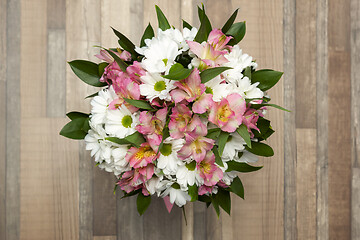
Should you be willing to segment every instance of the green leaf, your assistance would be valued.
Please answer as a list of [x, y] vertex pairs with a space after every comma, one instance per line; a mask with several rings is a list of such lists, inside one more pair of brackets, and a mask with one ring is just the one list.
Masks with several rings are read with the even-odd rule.
[[150, 110], [154, 110], [154, 109], [147, 101], [143, 100], [137, 100], [125, 98], [123, 98], [125, 101], [133, 106], [134, 106], [140, 109]]
[[218, 139], [219, 135], [220, 135], [221, 129], [219, 128], [214, 128], [212, 129], [208, 129], [208, 133], [207, 133], [206, 137], [214, 140]]
[[184, 68], [182, 64], [178, 63], [176, 63], [170, 68], [169, 73], [169, 74], [162, 77], [173, 80], [182, 80], [187, 78], [191, 73], [193, 69], [190, 69]]
[[150, 196], [145, 196], [141, 193], [140, 192], [137, 198], [137, 207], [138, 213], [141, 215], [139, 216], [143, 215], [146, 210], [149, 206], [151, 202], [151, 196], [149, 195]]
[[116, 137], [108, 137], [104, 139], [113, 142], [117, 144], [123, 145], [126, 144], [130, 144], [134, 146], [135, 147], [139, 148], [142, 143], [146, 141], [145, 140], [142, 134], [138, 132], [136, 132], [126, 137], [121, 139]]
[[114, 59], [120, 68], [123, 72], [126, 72], [126, 68], [129, 66], [113, 52], [111, 50], [105, 49]]
[[98, 87], [102, 87], [107, 85], [108, 84], [99, 81], [100, 77], [99, 72], [99, 66], [95, 63], [89, 61], [83, 60], [75, 60], [70, 62], [69, 63], [69, 64], [72, 70], [75, 74], [77, 76], [84, 82], [92, 86]]
[[221, 132], [218, 139], [219, 154], [221, 158], [223, 152], [228, 139], [230, 134], [227, 132], [221, 131]]
[[274, 155], [273, 149], [268, 145], [264, 143], [258, 142], [252, 142], [252, 148], [247, 148], [249, 147], [245, 146], [246, 150], [247, 150], [252, 153], [259, 156], [270, 157]]
[[215, 156], [215, 163], [222, 167], [224, 167], [224, 165], [219, 153], [218, 149], [215, 145], [213, 148], [214, 149], [212, 149]]
[[230, 193], [227, 191], [221, 188], [219, 188], [218, 191], [219, 192], [215, 195], [216, 203], [218, 203], [221, 208], [230, 215], [231, 209], [231, 200]]
[[190, 195], [191, 199], [192, 202], [196, 201], [198, 198], [198, 188], [195, 183], [193, 186], [188, 186], [188, 194]]
[[205, 195], [199, 195], [198, 197], [198, 201], [209, 203], [211, 203], [212, 200], [209, 196]]
[[236, 130], [240, 136], [244, 139], [248, 147], [250, 148], [252, 147], [250, 137], [250, 133], [248, 132], [248, 128], [243, 124], [241, 125], [240, 126], [237, 130]]
[[123, 49], [127, 51], [131, 54], [133, 59], [136, 59], [138, 55], [135, 51], [135, 45], [124, 35], [115, 29], [111, 27], [113, 31], [115, 34], [119, 39], [118, 41], [120, 45]]
[[200, 73], [201, 82], [204, 83], [205, 83], [214, 78], [223, 72], [227, 70], [232, 69], [231, 67], [213, 67], [215, 68], [210, 68], [205, 70]]
[[72, 111], [74, 112], [70, 112], [65, 115], [70, 118], [72, 120], [79, 118], [87, 118], [85, 119], [89, 118], [89, 114], [84, 113], [80, 112]]
[[222, 30], [223, 33], [226, 33], [230, 28], [233, 24], [235, 20], [238, 13], [238, 10], [240, 9], [236, 9], [229, 19], [227, 21], [224, 26], [223, 26], [221, 30]]
[[242, 162], [230, 161], [229, 161], [227, 162], [228, 166], [228, 170], [227, 168], [226, 172], [235, 171], [246, 173], [249, 172], [253, 172], [261, 169], [262, 167], [263, 166], [258, 167], [249, 165], [246, 163]]
[[275, 104], [263, 103], [261, 104], [252, 104], [251, 107], [255, 109], [258, 109], [264, 106], [268, 106], [276, 108], [284, 111], [291, 112], [291, 111]]
[[249, 66], [245, 68], [243, 74], [245, 76], [249, 78], [250, 80], [251, 78], [251, 73], [252, 75], [251, 67]]
[[212, 198], [212, 202], [211, 202], [215, 210], [218, 217], [220, 216], [220, 212], [219, 203], [218, 203], [216, 198]]
[[102, 63], [98, 64], [98, 71], [100, 78], [103, 74], [105, 69], [109, 64], [106, 62], [100, 62]]
[[200, 21], [200, 27], [197, 34], [194, 39], [196, 42], [201, 43], [204, 41], [207, 41], [209, 34], [212, 30], [212, 27], [209, 19], [205, 13], [204, 6], [203, 7], [203, 8], [198, 7], [198, 13]]
[[237, 44], [238, 43], [244, 38], [246, 31], [246, 26], [245, 22], [237, 22], [239, 23], [234, 23], [226, 33], [226, 35], [231, 36], [234, 38], [229, 41], [228, 45], [232, 46]]
[[96, 92], [96, 93], [89, 95], [86, 97], [84, 98], [86, 99], [91, 98], [97, 96], [99, 92]]
[[164, 31], [170, 28], [171, 28], [171, 27], [166, 17], [159, 7], [156, 5], [155, 5], [158, 21], [158, 25], [160, 29]]
[[183, 22], [183, 28], [188, 28], [190, 30], [193, 28], [189, 23], [184, 20], [182, 20]]
[[194, 171], [196, 167], [196, 161], [191, 161], [193, 162], [188, 163], [185, 165], [189, 171]]
[[259, 82], [259, 84], [257, 87], [263, 91], [266, 91], [273, 87], [280, 79], [282, 77], [283, 73], [269, 69], [261, 69], [263, 70], [259, 70], [252, 73], [251, 83]]
[[143, 34], [142, 39], [141, 37], [140, 47], [142, 47], [146, 45], [145, 43], [145, 39], [152, 39], [154, 36], [154, 31], [150, 23], [149, 23]]
[[84, 139], [87, 134], [89, 127], [88, 123], [89, 119], [87, 118], [79, 117], [81, 118], [76, 118], [71, 121], [64, 126], [60, 132], [60, 136], [61, 135], [68, 138], [75, 139]]
[[[133, 196], [141, 192], [142, 190], [143, 189], [138, 189], [134, 191], [128, 193], [124, 192], [124, 195], [120, 198], [122, 199]], [[116, 186], [118, 186], [117, 184]]]
[[234, 193], [243, 199], [244, 199], [244, 188], [242, 183], [240, 179], [238, 178], [240, 177], [236, 177], [233, 181], [230, 187], [230, 191]]

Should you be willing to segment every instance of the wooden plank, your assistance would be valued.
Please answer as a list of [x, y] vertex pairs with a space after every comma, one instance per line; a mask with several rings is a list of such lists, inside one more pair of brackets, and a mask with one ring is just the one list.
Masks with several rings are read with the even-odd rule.
[[[350, 239], [351, 235], [351, 211], [351, 155], [349, 154], [351, 150], [351, 130], [348, 128], [343, 128], [343, 126], [350, 126], [351, 122], [350, 106], [351, 104], [351, 93], [350, 44], [350, 1], [346, 0], [341, 2], [329, 0], [328, 30], [329, 36], [328, 42], [329, 60], [328, 104], [330, 106], [328, 115], [329, 119], [329, 132], [328, 136], [329, 142], [329, 148], [328, 152], [329, 156], [329, 193], [328, 197], [329, 215], [329, 239]], [[336, 129], [343, 129], [340, 131], [333, 131]], [[342, 160], [339, 166], [339, 159]]]
[[296, 1], [296, 60], [295, 58], [296, 66], [296, 93], [295, 97], [296, 101], [296, 128], [316, 128], [316, 105], [312, 103], [316, 102], [316, 27], [316, 1], [300, 0], [302, 1]]
[[316, 82], [317, 86], [316, 90], [317, 94], [316, 105], [317, 103], [317, 184], [317, 239], [320, 240], [329, 238], [328, 207], [328, 141], [323, 139], [328, 139], [328, 0], [317, 0], [317, 37], [316, 35], [317, 42], [317, 61], [316, 65], [317, 69], [317, 78]]
[[89, 240], [93, 239], [93, 179], [93, 175], [94, 161], [90, 156], [89, 152], [85, 150], [85, 143], [80, 141], [79, 148], [79, 240]]
[[20, 56], [20, 33], [21, 25], [20, 21], [21, 15], [20, 13], [21, 7], [20, 1], [17, 0], [13, 1], [7, 1], [6, 12], [7, 10], [6, 31], [6, 49], [7, 53], [6, 58], [6, 137], [6, 188], [5, 193], [6, 201], [5, 205], [6, 211], [6, 233], [5, 240], [15, 240], [19, 239], [20, 231], [20, 201], [19, 194], [20, 190], [19, 186], [20, 168], [20, 118], [21, 114], [20, 101], [20, 79], [22, 75], [19, 70]]
[[37, 118], [35, 119], [23, 119], [21, 127], [21, 174], [20, 178], [21, 184], [20, 190], [21, 208], [20, 222], [21, 230], [20, 239], [24, 239], [29, 240], [34, 239], [39, 240], [44, 239], [78, 239], [79, 235], [78, 224], [79, 220], [78, 197], [78, 171], [79, 167], [78, 160], [78, 144], [74, 144], [72, 140], [66, 139], [58, 134], [58, 130], [66, 123], [66, 119], [51, 119]]
[[[116, 235], [116, 211], [116, 195], [114, 195], [113, 191], [115, 184], [115, 178], [113, 173], [109, 173], [96, 167], [93, 171], [93, 228], [93, 232], [94, 236], [101, 236]], [[93, 160], [93, 166], [95, 163]]]
[[94, 236], [93, 240], [116, 240], [116, 236]]
[[[82, 0], [76, 1], [66, 0], [66, 60], [71, 61], [77, 59], [82, 59], [97, 62], [98, 60], [94, 55], [98, 53], [98, 48], [93, 47], [100, 45], [101, 37], [101, 16], [101, 5], [99, 0]], [[90, 111], [90, 99], [83, 100], [85, 97], [98, 91], [98, 88], [92, 87], [84, 83], [79, 79], [76, 76], [68, 66], [66, 69], [66, 110], [67, 112], [77, 110], [77, 111], [88, 112]]]
[[[245, 189], [245, 201], [235, 198], [233, 205], [233, 239], [237, 239], [240, 235], [243, 239], [284, 239], [284, 223], [283, 219], [284, 209], [284, 132], [284, 124], [283, 113], [275, 109], [270, 109], [268, 116], [276, 133], [269, 139], [268, 144], [273, 147], [275, 152], [274, 157], [264, 160], [260, 160], [258, 164], [265, 166], [262, 170], [258, 172], [250, 174], [241, 174], [241, 179]], [[278, 0], [274, 1], [256, 1], [234, 0], [232, 2], [234, 8], [240, 7], [239, 16], [238, 20], [246, 20], [247, 28], [247, 32], [244, 40], [239, 44], [245, 53], [252, 55], [259, 65], [259, 69], [264, 68], [271, 68], [281, 71], [283, 68], [283, 1]], [[283, 105], [283, 81], [281, 80], [275, 87], [269, 91], [273, 103]]]
[[47, 18], [48, 28], [51, 29], [65, 29], [65, 25], [66, 21], [65, 22], [66, 12], [66, 1], [64, 0], [48, 0], [47, 3]]
[[21, 7], [21, 81], [21, 105], [26, 107], [21, 107], [21, 113], [23, 118], [34, 117], [46, 117], [46, 87], [46, 75], [47, 53], [45, 48], [47, 44], [47, 0], [35, 0], [33, 1], [26, 1], [22, 2]]
[[0, 0], [0, 56], [4, 56], [0, 58], [0, 239], [6, 239], [6, 194], [5, 196], [6, 190], [6, 91], [6, 68], [7, 58], [6, 53], [7, 36], [6, 32], [7, 20], [7, 0]]
[[169, 239], [178, 240], [182, 239], [181, 232], [181, 209], [176, 206], [174, 206], [170, 214], [167, 211], [164, 202], [162, 198], [158, 198], [154, 196], [152, 200], [151, 204], [147, 210], [144, 215], [144, 227], [143, 225], [144, 233], [144, 240], [161, 239]]
[[351, 234], [351, 239], [354, 240], [359, 240], [360, 238], [360, 168], [353, 168], [352, 171], [352, 217], [351, 219], [352, 223]]
[[351, 239], [358, 240], [360, 239], [360, 163], [358, 157], [360, 154], [360, 130], [359, 126], [360, 116], [360, 101], [357, 97], [360, 91], [360, 77], [359, 75], [360, 71], [358, 67], [360, 63], [360, 28], [359, 30], [360, 22], [360, 5], [359, 1], [352, 0], [351, 3], [351, 43], [351, 106], [351, 121], [352, 131], [351, 129], [352, 137], [352, 156], [352, 174], [351, 197], [352, 195], [351, 204]]
[[183, 214], [182, 221], [182, 240], [194, 240], [194, 204], [192, 203], [187, 203], [184, 207], [185, 210], [186, 220]]
[[136, 196], [121, 199], [122, 195], [123, 195], [120, 190], [117, 190], [117, 240], [128, 239], [137, 239], [141, 240], [145, 239], [144, 236], [144, 229], [143, 231], [144, 226], [143, 221], [144, 217], [140, 216], [137, 211], [136, 202]]
[[295, 63], [296, 55], [295, 45], [296, 41], [296, 31], [294, 31], [296, 24], [296, 3], [291, 0], [285, 0], [284, 3], [284, 107], [292, 111], [292, 114], [285, 114], [284, 117], [284, 160], [286, 164], [284, 166], [284, 179], [287, 179], [284, 182], [284, 239], [297, 239], [297, 211], [296, 206], [297, 202], [296, 189], [296, 143], [296, 114], [293, 113], [296, 111], [296, 105], [294, 97], [296, 93], [295, 89], [296, 81], [296, 67]]
[[[216, 213], [213, 207], [207, 209], [206, 216], [206, 226], [207, 238], [205, 239], [214, 240], [221, 240], [222, 238], [222, 223]], [[221, 214], [226, 214], [223, 212], [221, 212]]]
[[213, 28], [220, 28], [224, 25], [235, 9], [232, 8], [232, 4], [231, 0], [225, 0], [221, 1], [213, 0], [207, 0], [205, 5], [206, 13], [210, 19]]
[[65, 30], [63, 29], [48, 29], [47, 62], [47, 78], [46, 111], [48, 117], [64, 117], [66, 113], [66, 67]]
[[181, 15], [180, 17], [181, 11], [181, 1], [179, 0], [167, 1], [169, 0], [148, 0], [144, 1], [144, 25], [146, 24], [147, 25], [150, 21], [154, 29], [158, 29], [158, 23], [156, 15], [155, 6], [156, 5], [158, 5], [161, 9], [167, 18], [170, 24], [176, 28], [178, 28], [182, 26]]
[[307, 240], [316, 239], [316, 220], [317, 216], [316, 207], [316, 140], [316, 129], [296, 129], [297, 156], [296, 181], [297, 205], [297, 239], [302, 240], [302, 239]]
[[199, 202], [195, 202], [194, 205], [194, 239], [197, 240], [202, 240], [207, 239], [207, 231], [206, 227], [207, 223], [206, 213], [207, 211], [211, 211], [211, 209], [207, 209], [205, 203]]

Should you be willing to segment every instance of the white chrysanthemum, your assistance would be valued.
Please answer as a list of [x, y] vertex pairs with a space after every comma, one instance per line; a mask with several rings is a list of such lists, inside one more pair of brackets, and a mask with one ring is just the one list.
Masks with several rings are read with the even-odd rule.
[[242, 51], [238, 45], [235, 45], [232, 49], [230, 53], [223, 56], [230, 62], [228, 62], [222, 65], [224, 66], [233, 68], [223, 72], [223, 74], [228, 82], [233, 82], [243, 77], [242, 71], [247, 67], [252, 66], [250, 67], [257, 68], [257, 64], [256, 63], [252, 61], [252, 57], [247, 54], [243, 54]]
[[91, 156], [95, 158], [95, 161], [99, 163], [105, 160], [105, 159], [109, 159], [111, 155], [111, 148], [109, 144], [104, 140], [107, 136], [104, 129], [103, 129], [101, 125], [95, 125], [92, 123], [92, 119], [91, 118], [90, 123], [91, 128], [88, 132], [84, 139], [85, 141], [86, 146], [86, 150], [90, 150], [91, 152]]
[[258, 161], [258, 156], [246, 150], [244, 150], [242, 155], [240, 159], [239, 158], [235, 158], [236, 161], [239, 162], [254, 163]]
[[169, 138], [165, 139], [162, 147], [160, 151], [160, 154], [158, 159], [157, 166], [160, 169], [162, 169], [164, 174], [167, 175], [175, 175], [177, 171], [179, 166], [184, 164], [177, 156], [177, 152], [181, 149], [185, 142], [185, 140], [183, 139], [173, 139], [169, 137]]
[[170, 203], [174, 204], [174, 202], [177, 206], [181, 207], [186, 204], [186, 202], [191, 200], [191, 198], [188, 193], [180, 189], [176, 189], [172, 187], [170, 187], [164, 191], [161, 195], [161, 197], [165, 197], [165, 196], [169, 195], [170, 199]]
[[204, 179], [200, 177], [200, 176], [196, 168], [194, 170], [190, 170], [186, 165], [181, 165], [183, 166], [179, 166], [178, 170], [176, 173], [177, 183], [181, 186], [187, 186], [187, 185], [191, 186], [195, 184], [198, 185], [198, 186], [203, 184], [204, 183]]
[[92, 99], [91, 104], [92, 107], [91, 112], [91, 119], [93, 123], [93, 124], [97, 125], [105, 123], [107, 113], [109, 104], [116, 98], [116, 94], [111, 86], [109, 89], [103, 89], [99, 91], [98, 96], [96, 96]]
[[234, 84], [229, 84], [232, 85], [232, 92], [240, 94], [243, 98], [248, 99], [262, 98], [264, 95], [263, 91], [256, 87], [259, 85], [259, 82], [254, 83], [252, 84], [250, 79], [247, 77], [243, 77], [245, 78], [235, 80]]
[[115, 110], [109, 110], [107, 114], [107, 117], [105, 125], [105, 129], [108, 134], [119, 138], [123, 138], [134, 133], [136, 131], [135, 128], [138, 124], [139, 122], [138, 117], [136, 114], [132, 114], [125, 106], [124, 104], [117, 109]]
[[243, 151], [245, 149], [244, 145], [246, 144], [244, 140], [237, 132], [230, 134], [230, 135], [226, 144], [225, 145], [224, 150], [222, 156], [223, 161], [227, 161], [232, 160], [236, 157], [239, 151]]
[[170, 91], [175, 88], [174, 83], [174, 81], [167, 79], [163, 78], [160, 74], [156, 73], [146, 73], [146, 75], [142, 76], [141, 79], [143, 83], [139, 86], [141, 95], [146, 96], [146, 98], [150, 101], [158, 97], [158, 98], [162, 100], [169, 101], [171, 100]]
[[128, 146], [126, 145], [120, 145], [112, 150], [112, 156], [114, 168], [114, 174], [118, 176], [119, 175], [124, 172], [130, 170], [129, 164], [128, 163], [125, 159], [128, 149]]
[[152, 73], [158, 73], [167, 72], [175, 62], [176, 57], [182, 52], [179, 50], [178, 43], [172, 39], [164, 35], [159, 36], [161, 37], [154, 37], [145, 41], [146, 46], [141, 48], [136, 47], [135, 50], [139, 53], [145, 56], [143, 60], [142, 59], [142, 64], [143, 68]]
[[217, 76], [217, 77], [205, 83], [206, 89], [206, 93], [210, 93], [213, 94], [213, 101], [218, 102], [219, 102], [228, 95], [232, 92], [231, 85], [230, 85], [226, 83], [221, 83], [224, 81], [219, 77], [221, 76]]
[[164, 186], [165, 184], [163, 180], [163, 176], [158, 176], [160, 177], [154, 176], [146, 182], [145, 181], [145, 185], [151, 196], [152, 195], [156, 193], [157, 193], [158, 197], [160, 195], [161, 191], [165, 189]]

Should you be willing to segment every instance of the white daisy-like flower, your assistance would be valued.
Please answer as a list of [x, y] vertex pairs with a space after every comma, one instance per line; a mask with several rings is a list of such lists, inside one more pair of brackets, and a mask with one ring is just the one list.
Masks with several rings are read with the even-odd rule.
[[103, 129], [101, 125], [95, 125], [92, 123], [92, 119], [91, 118], [90, 123], [91, 128], [88, 132], [84, 139], [85, 141], [86, 146], [86, 150], [90, 150], [91, 151], [90, 155], [95, 158], [95, 161], [99, 163], [105, 160], [105, 159], [109, 159], [111, 155], [111, 147], [105, 140], [106, 136], [107, 136], [104, 129]]
[[232, 93], [232, 90], [230, 85], [226, 83], [222, 83], [223, 81], [220, 76], [218, 76], [213, 79], [205, 83], [206, 89], [206, 93], [211, 93], [213, 96], [213, 101], [218, 102], [219, 102], [224, 98], [231, 93]]
[[163, 190], [164, 183], [162, 182], [163, 176], [156, 177], [158, 176], [154, 176], [146, 182], [145, 183], [146, 188], [149, 192], [152, 195], [156, 193], [159, 197], [161, 190]]
[[125, 159], [128, 149], [128, 146], [126, 145], [120, 145], [112, 150], [112, 156], [114, 168], [114, 174], [118, 176], [119, 175], [124, 172], [130, 170], [129, 164], [128, 163]]
[[225, 145], [224, 150], [222, 156], [223, 161], [229, 161], [234, 159], [237, 155], [239, 151], [243, 151], [245, 148], [245, 146], [244, 146], [246, 143], [244, 139], [237, 133], [235, 133], [237, 132], [230, 134], [227, 142]]
[[167, 79], [163, 78], [160, 74], [156, 73], [146, 73], [146, 75], [142, 76], [141, 79], [143, 83], [139, 86], [141, 95], [146, 96], [146, 98], [150, 101], [158, 97], [158, 98], [162, 100], [169, 101], [171, 100], [170, 91], [175, 88], [174, 83], [174, 81]]
[[192, 170], [189, 169], [186, 165], [182, 165], [181, 167], [180, 165], [176, 173], [177, 183], [181, 186], [191, 186], [195, 184], [198, 185], [198, 186], [203, 184], [204, 183], [204, 179], [200, 177], [200, 176], [196, 168]]
[[93, 98], [91, 102], [92, 109], [91, 110], [91, 117], [92, 123], [96, 125], [105, 123], [107, 113], [109, 104], [116, 98], [116, 94], [114, 91], [112, 86], [111, 85], [109, 89], [103, 89], [99, 91], [98, 95]]
[[105, 129], [108, 134], [119, 138], [123, 138], [134, 133], [136, 131], [135, 128], [139, 123], [138, 117], [136, 114], [132, 114], [125, 106], [124, 104], [117, 109], [113, 110], [109, 110], [107, 114], [107, 118], [105, 124]]
[[180, 189], [173, 188], [172, 186], [168, 188], [161, 194], [161, 197], [165, 197], [165, 196], [169, 195], [170, 199], [170, 203], [174, 204], [174, 202], [177, 206], [181, 207], [186, 204], [186, 202], [191, 200], [191, 198], [188, 193]]
[[243, 54], [242, 51], [238, 45], [235, 45], [232, 49], [230, 53], [223, 56], [228, 60], [228, 62], [223, 64], [223, 66], [229, 67], [233, 68], [223, 72], [223, 74], [228, 82], [233, 82], [243, 77], [242, 71], [247, 67], [251, 66], [255, 69], [257, 67], [257, 63], [256, 63], [252, 61], [252, 57], [247, 54]]
[[258, 161], [258, 156], [246, 150], [243, 150], [243, 153], [241, 157], [240, 156], [240, 160], [239, 158], [235, 158], [235, 161], [239, 162], [254, 163]]
[[135, 50], [139, 53], [145, 56], [143, 60], [142, 59], [142, 64], [143, 68], [152, 73], [158, 73], [167, 72], [175, 62], [176, 57], [181, 53], [178, 46], [178, 43], [165, 35], [161, 35], [160, 37], [154, 37], [150, 40], [145, 41], [146, 46], [141, 48], [136, 47]]
[[258, 88], [257, 87], [259, 84], [259, 82], [254, 83], [252, 84], [250, 79], [247, 77], [243, 77], [245, 78], [234, 80], [236, 81], [232, 84], [228, 84], [231, 85], [232, 85], [232, 92], [240, 94], [243, 98], [248, 99], [262, 98], [264, 96], [264, 92], [262, 91]]
[[160, 151], [160, 154], [158, 159], [157, 166], [160, 169], [162, 169], [165, 175], [175, 175], [177, 171], [179, 166], [184, 164], [177, 156], [177, 152], [181, 149], [185, 142], [185, 140], [183, 139], [172, 139], [171, 137], [167, 137], [169, 138], [165, 139], [162, 147]]

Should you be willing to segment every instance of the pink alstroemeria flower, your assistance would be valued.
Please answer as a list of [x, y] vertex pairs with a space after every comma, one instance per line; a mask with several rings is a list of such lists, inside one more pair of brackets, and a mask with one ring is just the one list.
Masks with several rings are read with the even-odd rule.
[[[131, 170], [126, 172], [122, 175], [120, 180], [117, 183], [120, 187], [123, 190], [128, 193], [140, 188], [143, 187], [147, 188], [145, 186], [143, 183], [151, 178], [154, 173], [154, 166], [153, 164], [149, 164], [145, 167], [143, 167]], [[148, 194], [148, 191], [144, 192]]]
[[145, 75], [146, 73], [146, 72], [142, 67], [140, 62], [134, 61], [133, 64], [127, 67], [126, 71], [129, 77], [134, 81], [139, 84], [141, 84], [142, 83], [140, 77]]
[[163, 129], [165, 125], [167, 112], [167, 108], [163, 108], [163, 109], [158, 110], [155, 115], [150, 112], [148, 112], [144, 111], [140, 113], [139, 119], [140, 123], [136, 128], [137, 131], [145, 135], [151, 147], [155, 150], [157, 150], [157, 149], [160, 144], [162, 140], [162, 135]]
[[190, 109], [184, 104], [178, 104], [172, 109], [172, 113], [170, 116], [169, 128], [170, 136], [175, 139], [178, 139], [184, 137], [184, 136], [187, 131], [187, 127], [190, 121], [191, 121], [192, 113]]
[[213, 29], [209, 34], [207, 42], [217, 51], [221, 51], [225, 49], [229, 49], [232, 47], [227, 45], [226, 45], [232, 38], [231, 36], [227, 36], [219, 29]]
[[[110, 64], [110, 63], [114, 62], [114, 58], [105, 50], [100, 50], [100, 54], [94, 55], [98, 58], [105, 61], [106, 62]], [[119, 51], [115, 51], [109, 50], [118, 56], [121, 59], [125, 61], [129, 61], [131, 58], [131, 54], [128, 52], [124, 50], [125, 51], [117, 50]]]
[[140, 148], [132, 147], [128, 150], [128, 152], [125, 157], [125, 161], [129, 162], [130, 167], [137, 168], [141, 168], [147, 166], [150, 162], [151, 164], [156, 157], [156, 153], [155, 152], [150, 146], [148, 142], [147, 142], [140, 144]]
[[139, 85], [135, 82], [128, 78], [123, 79], [119, 77], [118, 76], [114, 82], [113, 81], [113, 86], [114, 90], [119, 97], [120, 98], [116, 99], [110, 103], [109, 108], [113, 110], [116, 109], [123, 104], [132, 112], [134, 112], [138, 110], [138, 108], [137, 108], [132, 105], [127, 103], [123, 98], [126, 98], [138, 100], [140, 99], [140, 92]]
[[221, 128], [221, 130], [231, 133], [235, 131], [239, 127], [243, 120], [243, 115], [246, 109], [246, 103], [244, 99], [237, 93], [233, 93], [224, 98], [219, 102], [214, 103], [213, 107], [211, 109], [209, 116], [209, 121]]
[[222, 178], [223, 177], [223, 173], [221, 169], [217, 166], [215, 164], [215, 156], [213, 152], [209, 150], [203, 160], [197, 164], [197, 168], [199, 171], [200, 177], [204, 179], [204, 185], [209, 186], [213, 186], [217, 184]]
[[205, 132], [199, 133], [198, 129], [197, 129], [192, 132], [189, 133], [185, 135], [186, 142], [182, 148], [178, 151], [178, 157], [183, 160], [187, 159], [188, 158], [193, 157], [195, 161], [199, 163], [200, 162], [205, 158], [207, 152], [211, 150], [212, 149], [215, 142], [215, 140], [211, 139], [205, 137], [207, 133], [207, 131], [205, 128]]
[[214, 186], [211, 186], [201, 185], [198, 190], [198, 195], [204, 195], [209, 193], [210, 194], [213, 192]]

